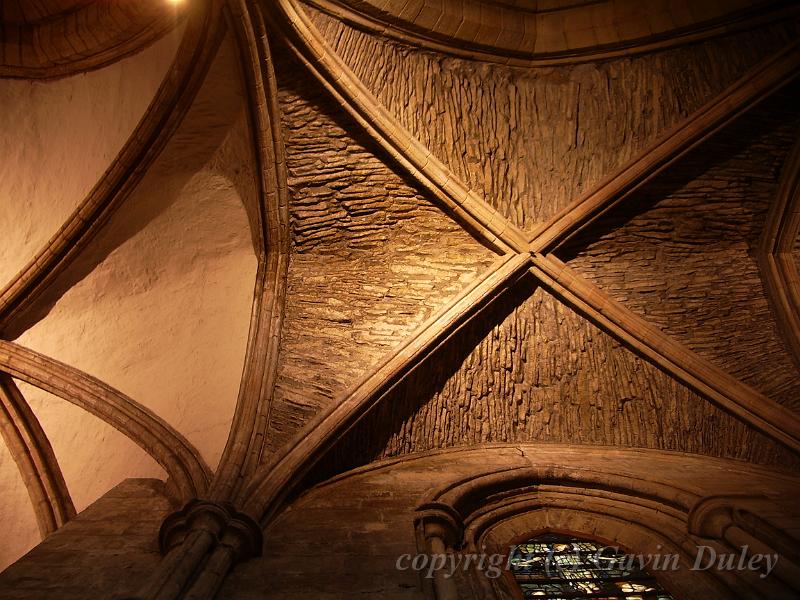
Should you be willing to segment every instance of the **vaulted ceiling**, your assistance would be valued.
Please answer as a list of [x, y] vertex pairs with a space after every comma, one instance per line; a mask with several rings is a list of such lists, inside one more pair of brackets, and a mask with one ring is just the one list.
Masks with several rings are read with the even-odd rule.
[[[88, 42], [80, 56], [27, 61], [38, 52], [6, 35], [0, 81], [2, 169], [0, 173], [0, 373], [1, 422], [7, 448], [0, 456], [0, 519], [16, 525], [3, 561], [10, 561], [125, 477], [168, 477], [176, 502], [195, 496], [234, 501], [258, 519], [267, 519], [303, 486], [370, 461], [438, 448], [501, 442], [551, 442], [665, 449], [800, 469], [800, 289], [797, 276], [800, 101], [797, 10], [784, 3], [700, 3], [688, 13], [684, 3], [664, 2], [657, 13], [632, 8], [625, 2], [464, 2], [456, 31], [446, 30], [444, 4], [317, 0], [264, 3], [187, 0], [179, 5], [151, 0], [118, 29], [122, 46], [63, 33], [65, 40]], [[1, 4], [4, 31], [64, 20], [101, 2]], [[531, 20], [535, 42], [503, 30], [512, 12]], [[472, 18], [487, 31], [466, 37]]]
[[139, 51], [172, 30], [180, 13], [180, 3], [169, 0], [152, 0], [140, 2], [105, 2], [94, 0], [3, 0], [0, 4], [0, 77], [43, 78], [71, 75], [110, 64]]

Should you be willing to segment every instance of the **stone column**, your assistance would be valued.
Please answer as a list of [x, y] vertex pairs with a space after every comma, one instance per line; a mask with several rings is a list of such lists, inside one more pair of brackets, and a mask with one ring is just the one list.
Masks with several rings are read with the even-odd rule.
[[796, 553], [791, 551], [785, 556], [780, 550], [794, 546], [786, 540], [786, 536], [758, 517], [750, 510], [742, 508], [742, 504], [756, 508], [768, 500], [760, 497], [729, 497], [721, 496], [708, 498], [698, 503], [692, 510], [689, 516], [689, 532], [699, 537], [718, 540], [724, 544], [729, 552], [740, 554], [745, 547], [749, 555], [756, 554], [778, 554], [778, 560], [773, 572], [767, 577], [762, 577], [762, 572], [746, 570], [734, 572], [737, 578], [749, 584], [752, 588], [769, 597], [794, 597], [798, 590], [797, 585], [800, 570], [792, 561]]
[[[435, 556], [445, 556], [451, 552], [460, 545], [463, 529], [460, 523], [460, 518], [453, 509], [445, 505], [428, 505], [418, 508], [419, 514], [416, 520], [418, 530], [421, 534], [425, 544], [425, 549], [433, 561]], [[434, 588], [436, 600], [458, 600], [459, 596], [455, 574], [447, 570], [448, 560], [442, 567], [434, 571]]]
[[205, 600], [213, 598], [219, 589], [225, 577], [235, 564], [262, 553], [262, 533], [258, 524], [249, 516], [239, 512], [231, 505], [195, 499], [165, 519], [159, 534], [159, 542], [164, 558], [150, 579], [132, 600], [175, 600], [180, 599]]

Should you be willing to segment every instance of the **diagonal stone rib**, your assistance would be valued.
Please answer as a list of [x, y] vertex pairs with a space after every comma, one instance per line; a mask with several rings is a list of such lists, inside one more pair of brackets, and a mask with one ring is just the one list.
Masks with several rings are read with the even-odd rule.
[[267, 519], [275, 513], [283, 500], [339, 437], [350, 428], [423, 361], [470, 322], [484, 312], [502, 293], [527, 274], [530, 263], [529, 254], [508, 254], [498, 260], [492, 268], [428, 321], [345, 395], [303, 428], [276, 459], [265, 465], [256, 472], [249, 485], [238, 498], [249, 514], [260, 520]]
[[800, 273], [792, 253], [794, 245], [800, 234], [800, 138], [796, 143], [783, 168], [777, 197], [768, 214], [757, 256], [766, 291], [785, 342], [790, 350], [796, 365], [800, 368]]
[[257, 233], [260, 245], [258, 270], [247, 350], [237, 404], [227, 443], [209, 492], [211, 498], [218, 501], [227, 500], [235, 494], [246, 475], [252, 473], [258, 464], [269, 417], [270, 406], [275, 385], [285, 301], [290, 239], [285, 152], [282, 139], [275, 75], [263, 20], [257, 5], [238, 0], [229, 5], [235, 16], [234, 27], [242, 53], [246, 55], [244, 70], [257, 147], [256, 159], [260, 168], [260, 229]]
[[706, 397], [723, 409], [795, 451], [800, 453], [800, 417], [762, 394], [731, 376], [663, 333], [656, 327], [610, 298], [598, 288], [575, 273], [555, 256], [534, 254], [532, 272], [550, 292], [608, 333], [612, 335], [674, 377]]
[[0, 373], [0, 431], [17, 465], [28, 492], [42, 537], [46, 537], [63, 525], [76, 514], [75, 508], [59, 465], [50, 443], [38, 420], [12, 378], [4, 373]]
[[211, 471], [204, 463], [198, 451], [184, 437], [156, 415], [130, 398], [88, 374], [12, 342], [0, 341], [0, 371], [55, 395], [76, 405], [110, 424], [140, 446], [165, 469], [178, 496], [183, 500], [203, 494], [211, 478]]
[[683, 156], [757, 104], [800, 75], [800, 42], [793, 42], [778, 53], [761, 62], [725, 90], [668, 132], [626, 165], [577, 199], [534, 232], [530, 238], [531, 250], [540, 253], [547, 253], [562, 244], [610, 209], [629, 198], [632, 193]]
[[[87, 247], [98, 232], [132, 192], [165, 145], [184, 117], [205, 76], [224, 32], [224, 19], [220, 18], [221, 0], [204, 0], [187, 7], [188, 19], [183, 39], [170, 69], [146, 113], [117, 157], [83, 202], [35, 257], [0, 293], [0, 334], [13, 339], [24, 327], [17, 323]], [[15, 327], [9, 336], [9, 327]]]
[[471, 191], [382, 105], [329, 45], [304, 12], [294, 0], [277, 0], [267, 14], [273, 23], [275, 32], [287, 32], [283, 39], [305, 66], [379, 145], [425, 189], [431, 193], [450, 210], [457, 220], [499, 253], [528, 252], [528, 243], [524, 234], [477, 194]]

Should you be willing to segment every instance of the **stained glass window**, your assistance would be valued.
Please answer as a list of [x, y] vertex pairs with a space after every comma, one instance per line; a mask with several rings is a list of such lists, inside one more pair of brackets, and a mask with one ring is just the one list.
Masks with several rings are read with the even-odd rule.
[[566, 536], [548, 534], [540, 536], [512, 548], [509, 561], [511, 570], [522, 590], [524, 600], [568, 600], [588, 598], [610, 600], [672, 600], [671, 596], [641, 566], [652, 561], [652, 556], [629, 554], [620, 549], [589, 541]]

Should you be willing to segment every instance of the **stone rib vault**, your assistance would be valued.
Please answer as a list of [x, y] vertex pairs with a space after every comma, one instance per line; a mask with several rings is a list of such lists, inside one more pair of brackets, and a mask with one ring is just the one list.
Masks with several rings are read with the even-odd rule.
[[696, 544], [777, 552], [782, 558], [774, 573], [696, 571], [654, 574], [674, 598], [791, 598], [800, 592], [800, 512], [792, 499], [800, 489], [800, 287], [797, 258], [800, 196], [800, 13], [791, 2], [664, 2], [645, 8], [624, 0], [581, 2], [281, 0], [148, 0], [131, 5], [80, 0], [0, 3], [0, 395], [2, 518], [8, 536], [0, 557], [0, 596], [11, 598], [487, 598], [521, 598], [512, 576], [490, 581], [473, 572], [424, 580], [394, 567], [400, 554], [490, 548], [500, 551], [542, 532], [569, 533], [643, 551], [670, 547], [689, 566]]

